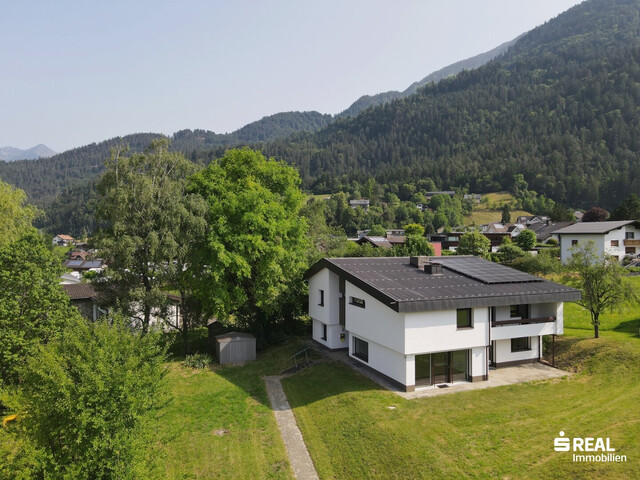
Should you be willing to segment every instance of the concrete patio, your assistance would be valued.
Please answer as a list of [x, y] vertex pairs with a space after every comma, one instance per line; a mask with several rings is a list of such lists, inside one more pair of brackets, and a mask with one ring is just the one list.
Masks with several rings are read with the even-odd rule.
[[547, 380], [571, 375], [571, 373], [540, 363], [534, 363], [489, 370], [489, 380], [471, 383], [466, 381], [446, 384], [447, 388], [440, 388], [436, 386], [419, 387], [413, 392], [403, 392], [381, 375], [349, 357], [346, 349], [336, 350], [330, 350], [320, 345], [314, 344], [313, 348], [322, 355], [332, 360], [339, 361], [352, 368], [384, 388], [393, 392], [407, 399], [430, 397], [465, 391], [475, 390], [540, 380]]

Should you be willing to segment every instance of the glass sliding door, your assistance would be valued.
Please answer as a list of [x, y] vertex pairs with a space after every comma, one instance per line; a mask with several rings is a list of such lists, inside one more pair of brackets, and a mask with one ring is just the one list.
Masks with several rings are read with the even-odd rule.
[[432, 380], [432, 384], [445, 383], [450, 383], [449, 354], [451, 352], [440, 352], [438, 353], [431, 354]]
[[[442, 383], [451, 383], [455, 381], [463, 381], [468, 380], [469, 364], [469, 350], [459, 350], [461, 351], [444, 352], [434, 353], [430, 355], [431, 369], [431, 385]], [[418, 357], [428, 357], [428, 355], [416, 355], [416, 384], [418, 384]]]
[[462, 381], [467, 380], [468, 362], [468, 350], [457, 351], [451, 352], [451, 373], [452, 381]]
[[425, 355], [415, 355], [415, 385], [431, 385], [431, 357], [430, 353]]

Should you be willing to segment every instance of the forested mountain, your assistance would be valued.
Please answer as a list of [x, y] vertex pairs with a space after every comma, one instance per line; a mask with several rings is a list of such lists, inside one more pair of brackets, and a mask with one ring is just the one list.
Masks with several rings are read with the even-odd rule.
[[[108, 158], [111, 148], [117, 145], [127, 145], [131, 151], [140, 151], [147, 147], [152, 140], [163, 135], [153, 133], [142, 133], [119, 137], [73, 149], [48, 158], [30, 161], [0, 162], [0, 179], [26, 191], [31, 202], [41, 206], [50, 205], [56, 196], [72, 187], [81, 186], [94, 179], [102, 172], [104, 161]], [[269, 141], [288, 136], [295, 132], [303, 131], [314, 132], [327, 125], [333, 116], [312, 112], [285, 112], [265, 117], [229, 134], [219, 134], [204, 130], [183, 130], [175, 133], [171, 138], [171, 148], [176, 151], [181, 151], [193, 159], [200, 152], [214, 149], [213, 154], [218, 155], [218, 148]]]
[[353, 179], [363, 182], [371, 174], [381, 183], [402, 183], [409, 179], [432, 178], [439, 187], [466, 186], [472, 191], [481, 192], [510, 188], [515, 173], [522, 173], [531, 188], [558, 201], [586, 207], [599, 204], [610, 208], [631, 193], [640, 191], [640, 3], [636, 0], [588, 0], [525, 35], [503, 56], [482, 67], [422, 88], [412, 96], [367, 110], [355, 118], [336, 121], [316, 134], [297, 135], [291, 140], [274, 142], [266, 147], [266, 153], [299, 165], [306, 187], [318, 192], [331, 192]]
[[444, 79], [455, 75], [465, 70], [469, 70], [477, 68], [487, 63], [498, 56], [503, 53], [518, 40], [519, 37], [515, 39], [504, 43], [489, 51], [467, 59], [456, 62], [448, 66], [436, 71], [419, 81], [415, 82], [402, 92], [398, 91], [389, 91], [370, 96], [366, 95], [362, 96], [347, 109], [336, 116], [340, 118], [356, 116], [360, 113], [368, 108], [386, 103], [396, 99], [407, 97], [415, 93], [419, 88], [431, 83], [436, 83]]
[[43, 158], [49, 157], [57, 153], [42, 143], [29, 149], [24, 150], [9, 146], [3, 147], [0, 148], [0, 160], [9, 161]]
[[0, 179], [24, 190], [27, 194], [31, 203], [41, 206], [50, 204], [56, 196], [68, 187], [84, 183], [96, 178], [103, 169], [104, 162], [109, 156], [111, 148], [118, 145], [128, 145], [131, 151], [140, 151], [147, 147], [152, 140], [161, 135], [150, 133], [140, 133], [112, 139], [98, 143], [94, 143], [58, 154], [48, 158], [35, 160], [22, 160], [11, 162], [0, 162]]

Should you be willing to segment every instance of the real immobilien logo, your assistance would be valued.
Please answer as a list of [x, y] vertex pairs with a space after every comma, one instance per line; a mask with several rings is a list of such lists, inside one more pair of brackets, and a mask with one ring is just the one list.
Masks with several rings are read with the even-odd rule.
[[[615, 454], [615, 448], [611, 447], [609, 438], [575, 437], [571, 439], [566, 437], [564, 432], [560, 430], [559, 437], [554, 438], [554, 450], [558, 452], [564, 452], [573, 451], [573, 462], [627, 462], [626, 455]], [[584, 452], [584, 454], [576, 454], [576, 452]]]

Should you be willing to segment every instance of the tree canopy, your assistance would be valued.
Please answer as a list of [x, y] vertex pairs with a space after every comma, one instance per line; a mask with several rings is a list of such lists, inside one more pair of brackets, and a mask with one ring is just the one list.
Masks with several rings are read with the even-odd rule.
[[594, 337], [599, 339], [600, 316], [607, 311], [611, 311], [627, 303], [637, 303], [639, 298], [639, 291], [623, 276], [624, 270], [615, 259], [607, 256], [600, 256], [596, 253], [594, 243], [591, 241], [581, 244], [571, 247], [572, 255], [567, 265], [568, 270], [574, 273], [566, 276], [566, 282], [582, 291], [582, 298], [576, 303], [589, 311], [594, 329]]
[[201, 195], [206, 201], [208, 209], [206, 216], [208, 227], [206, 241], [200, 253], [200, 260], [205, 267], [200, 283], [201, 298], [210, 305], [219, 318], [227, 318], [232, 315], [251, 326], [278, 312], [284, 295], [306, 268], [307, 224], [300, 214], [305, 198], [300, 189], [300, 179], [296, 170], [280, 161], [266, 158], [259, 152], [248, 149], [234, 149], [191, 178], [190, 192]]
[[481, 233], [476, 231], [470, 231], [463, 234], [460, 238], [458, 247], [456, 251], [459, 255], [487, 256], [491, 243], [489, 239]]
[[95, 283], [114, 306], [131, 317], [137, 318], [144, 332], [148, 329], [152, 314], [161, 315], [167, 304], [166, 289], [181, 277], [193, 242], [198, 241], [204, 234], [204, 205], [200, 198], [185, 191], [188, 176], [196, 171], [197, 167], [182, 155], [168, 150], [168, 142], [163, 139], [153, 141], [145, 151], [128, 156], [122, 151], [115, 149], [107, 163], [105, 172], [98, 183], [99, 200], [97, 214], [104, 227], [96, 238], [101, 254], [109, 263], [109, 268]]

